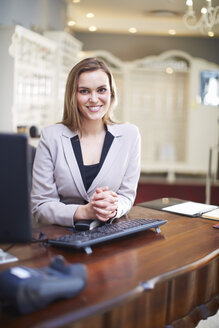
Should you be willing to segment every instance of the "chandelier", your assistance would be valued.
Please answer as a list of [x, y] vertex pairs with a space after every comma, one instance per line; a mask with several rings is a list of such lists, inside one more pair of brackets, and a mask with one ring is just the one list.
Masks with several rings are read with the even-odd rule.
[[193, 1], [191, 0], [186, 0], [187, 10], [183, 18], [184, 23], [188, 29], [200, 29], [201, 32], [205, 34], [206, 32], [210, 37], [214, 36], [214, 34], [213, 29], [214, 25], [219, 24], [219, 6], [213, 7], [212, 6], [211, 0], [206, 0], [206, 7], [201, 8], [201, 17], [198, 19], [193, 8]]

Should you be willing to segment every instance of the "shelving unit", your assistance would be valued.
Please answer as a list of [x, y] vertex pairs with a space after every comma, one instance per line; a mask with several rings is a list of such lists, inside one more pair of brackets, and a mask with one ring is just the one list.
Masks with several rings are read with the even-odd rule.
[[53, 123], [54, 119], [55, 93], [55, 71], [54, 71], [56, 56], [56, 51], [57, 47], [56, 43], [37, 33], [31, 31], [20, 26], [16, 26], [12, 39], [12, 43], [9, 49], [10, 54], [14, 59], [14, 92], [12, 112], [13, 130], [16, 131], [19, 126], [28, 127], [31, 125], [35, 125], [40, 128], [44, 126]]
[[82, 47], [82, 43], [66, 32], [58, 31], [47, 31], [42, 35], [17, 25], [14, 29], [12, 37], [12, 42], [9, 48], [9, 54], [14, 58], [13, 69], [13, 80], [14, 90], [12, 95], [13, 101], [11, 113], [12, 126], [13, 131], [17, 131], [20, 128], [25, 131], [32, 125], [38, 126], [39, 131], [45, 126], [61, 121], [63, 109], [65, 88], [67, 76], [71, 68], [75, 65], [78, 60], [80, 51]]

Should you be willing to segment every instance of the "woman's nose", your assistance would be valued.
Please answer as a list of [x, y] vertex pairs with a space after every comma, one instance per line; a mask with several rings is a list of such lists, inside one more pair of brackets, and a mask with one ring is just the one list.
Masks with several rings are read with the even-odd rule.
[[90, 101], [92, 102], [96, 102], [98, 99], [96, 92], [92, 92], [90, 95]]

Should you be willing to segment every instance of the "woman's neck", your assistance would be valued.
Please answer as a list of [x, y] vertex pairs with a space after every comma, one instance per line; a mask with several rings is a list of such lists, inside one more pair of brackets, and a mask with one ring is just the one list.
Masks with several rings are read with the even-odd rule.
[[90, 165], [99, 163], [100, 161], [102, 150], [104, 143], [106, 132], [103, 121], [96, 121], [91, 123], [94, 123], [92, 124], [85, 124], [85, 122], [82, 123], [82, 133], [80, 139], [80, 143], [82, 152], [82, 156], [84, 165]]
[[105, 127], [103, 121], [101, 120], [102, 121], [89, 122], [82, 122], [82, 136], [86, 137], [89, 136], [95, 136], [102, 134], [104, 131], [105, 133]]

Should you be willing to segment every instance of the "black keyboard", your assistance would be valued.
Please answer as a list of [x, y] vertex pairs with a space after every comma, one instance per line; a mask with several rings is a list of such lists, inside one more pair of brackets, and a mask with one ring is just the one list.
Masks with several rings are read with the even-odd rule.
[[80, 231], [70, 234], [59, 237], [55, 239], [49, 239], [48, 243], [55, 246], [75, 248], [84, 248], [87, 254], [92, 252], [90, 246], [107, 241], [139, 232], [152, 228], [155, 228], [158, 233], [161, 231], [159, 227], [167, 222], [167, 220], [159, 219], [139, 218], [131, 220], [119, 221], [115, 223], [109, 224], [105, 224], [96, 228], [92, 230]]

